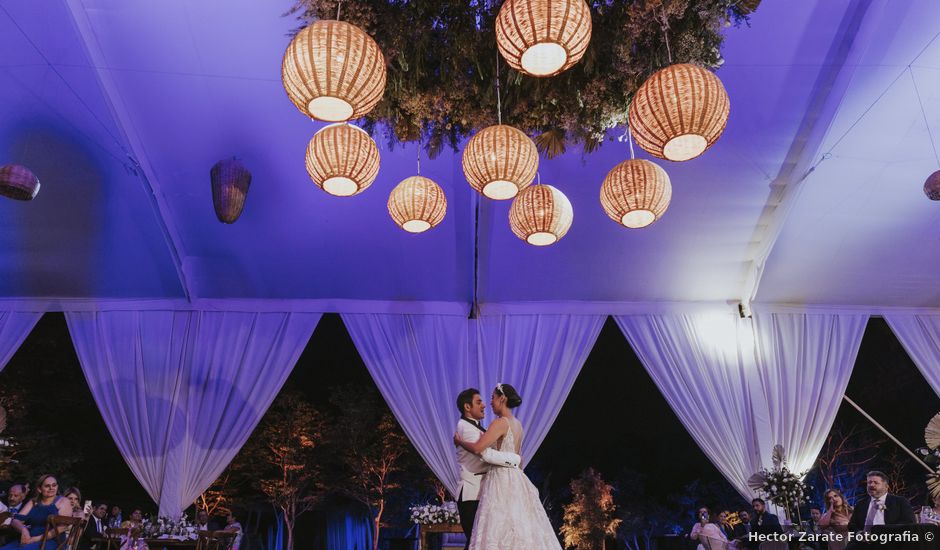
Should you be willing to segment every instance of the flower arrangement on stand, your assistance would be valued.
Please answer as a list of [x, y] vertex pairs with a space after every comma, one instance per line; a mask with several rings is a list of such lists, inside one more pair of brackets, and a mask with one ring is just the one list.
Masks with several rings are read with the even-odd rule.
[[147, 538], [159, 538], [183, 540], [191, 539], [194, 540], [197, 538], [195, 525], [190, 522], [184, 513], [176, 520], [163, 516], [150, 518], [143, 521], [142, 528], [143, 536]]
[[424, 525], [459, 524], [460, 520], [456, 502], [452, 501], [447, 501], [441, 505], [429, 504], [412, 506], [410, 509], [410, 520], [414, 523]]
[[796, 514], [797, 520], [801, 524], [800, 506], [810, 502], [812, 488], [803, 481], [808, 471], [797, 473], [790, 470], [787, 465], [782, 446], [776, 444], [774, 448], [773, 461], [774, 466], [772, 469], [762, 468], [748, 480], [749, 486], [775, 505], [783, 508], [786, 515], [786, 519], [792, 522], [792, 518]]
[[923, 463], [935, 471], [927, 475], [927, 485], [929, 493], [935, 502], [940, 502], [940, 412], [930, 420], [925, 430], [925, 439], [927, 446], [917, 449], [917, 453]]

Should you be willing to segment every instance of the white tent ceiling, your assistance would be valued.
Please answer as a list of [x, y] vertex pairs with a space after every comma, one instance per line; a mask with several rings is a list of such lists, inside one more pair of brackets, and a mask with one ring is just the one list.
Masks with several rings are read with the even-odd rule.
[[[291, 1], [0, 0], [0, 161], [30, 165], [44, 184], [34, 202], [0, 201], [0, 297], [65, 300], [138, 299], [255, 299], [325, 310], [466, 311], [475, 294], [484, 308], [518, 311], [574, 310], [612, 312], [677, 303], [753, 301], [801, 306], [940, 307], [940, 203], [930, 203], [920, 190], [926, 176], [938, 168], [926, 129], [940, 133], [940, 2], [764, 0], [749, 26], [728, 29], [720, 76], [731, 98], [731, 115], [725, 135], [704, 156], [686, 163], [663, 163], [675, 187], [667, 216], [647, 230], [624, 230], [605, 217], [597, 197], [605, 173], [629, 153], [614, 139], [589, 156], [575, 150], [541, 164], [541, 180], [565, 191], [575, 208], [574, 226], [563, 240], [548, 248], [531, 247], [514, 237], [507, 226], [508, 203], [483, 201], [480, 208], [477, 282], [474, 286], [474, 195], [462, 176], [458, 152], [422, 161], [422, 173], [442, 184], [449, 201], [446, 220], [435, 230], [414, 237], [394, 227], [384, 207], [390, 188], [415, 170], [415, 146], [382, 147], [380, 179], [362, 195], [344, 199], [327, 196], [310, 182], [302, 165], [305, 144], [320, 125], [305, 119], [287, 99], [280, 83], [280, 59], [296, 21], [283, 15]], [[245, 210], [234, 226], [221, 225], [213, 215], [208, 170], [217, 160], [237, 155], [255, 174]], [[914, 76], [929, 119], [925, 124], [909, 72]]]

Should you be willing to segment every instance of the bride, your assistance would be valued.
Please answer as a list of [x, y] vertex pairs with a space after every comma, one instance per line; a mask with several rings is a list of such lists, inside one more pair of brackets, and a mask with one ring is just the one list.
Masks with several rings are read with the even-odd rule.
[[[496, 467], [489, 470], [481, 482], [479, 505], [469, 545], [469, 550], [562, 550], [558, 540], [539, 498], [538, 491], [523, 472], [521, 468]], [[519, 406], [523, 400], [510, 384], [498, 384], [492, 395], [491, 406], [494, 413], [499, 416], [475, 444], [463, 441], [455, 434], [455, 443], [472, 453], [480, 454], [490, 446], [500, 451], [519, 454], [524, 434], [521, 424], [513, 415], [513, 409]]]

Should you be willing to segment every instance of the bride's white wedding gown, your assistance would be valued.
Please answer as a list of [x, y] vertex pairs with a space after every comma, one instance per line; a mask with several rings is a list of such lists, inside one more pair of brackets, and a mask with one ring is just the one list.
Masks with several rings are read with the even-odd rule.
[[[538, 491], [520, 468], [494, 467], [487, 472], [482, 481], [479, 497], [479, 507], [476, 515], [469, 548], [475, 550], [562, 550], [558, 540], [540, 500]], [[516, 438], [522, 439], [522, 428], [518, 420], [513, 419], [509, 424], [509, 429], [499, 445], [497, 450], [517, 453]]]

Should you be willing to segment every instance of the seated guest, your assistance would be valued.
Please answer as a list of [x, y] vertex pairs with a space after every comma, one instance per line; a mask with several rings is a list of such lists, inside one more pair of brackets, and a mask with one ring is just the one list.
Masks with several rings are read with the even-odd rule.
[[740, 535], [736, 537], [739, 547], [745, 547], [751, 529], [750, 522], [750, 513], [746, 510], [742, 510], [738, 512], [738, 516], [741, 521], [740, 531]]
[[697, 512], [697, 517], [699, 521], [692, 527], [689, 537], [692, 541], [698, 542], [697, 550], [722, 550], [727, 547], [728, 541], [724, 534], [718, 526], [710, 521], [711, 516], [709, 509], [705, 507], [700, 507]]
[[[752, 500], [752, 506], [754, 514], [750, 521], [750, 532], [758, 535], [781, 534], [783, 531], [778, 517], [774, 514], [767, 511], [765, 501], [759, 497]], [[759, 548], [760, 542], [756, 540], [754, 541], [749, 541], [748, 547], [753, 548]]]
[[[0, 550], [39, 550], [40, 542], [46, 529], [47, 518], [51, 515], [71, 516], [72, 510], [68, 500], [59, 495], [58, 484], [56, 478], [50, 475], [44, 475], [39, 479], [35, 496], [24, 504], [11, 525], [20, 535], [20, 539], [4, 545]], [[58, 537], [59, 533], [50, 533], [50, 540]]]
[[721, 530], [728, 542], [728, 549], [745, 548], [740, 539], [746, 539], [746, 533], [744, 529], [744, 524], [740, 522], [740, 517], [733, 514], [726, 510], [719, 513], [718, 524]]
[[22, 484], [15, 484], [10, 487], [8, 491], [7, 498], [8, 498], [7, 505], [8, 510], [11, 514], [15, 514], [19, 513], [23, 506], [26, 499], [26, 487]]
[[242, 527], [237, 520], [234, 510], [229, 512], [227, 519], [227, 524], [223, 530], [228, 531], [235, 532], [236, 534], [233, 544], [229, 550], [238, 550], [242, 537]]
[[872, 471], [867, 474], [867, 495], [859, 499], [850, 519], [848, 526], [849, 530], [856, 532], [861, 530], [870, 531], [872, 526], [883, 525], [909, 525], [915, 523], [913, 510], [907, 499], [889, 493], [889, 488], [887, 475], [879, 471]]
[[94, 504], [86, 527], [82, 534], [77, 550], [91, 550], [96, 548], [97, 540], [104, 537], [106, 525], [107, 508], [107, 504], [99, 501]]
[[71, 487], [65, 492], [64, 496], [69, 502], [72, 508], [72, 516], [78, 518], [84, 518], [84, 512], [81, 501], [81, 493], [77, 487]]
[[824, 493], [824, 500], [826, 503], [826, 511], [820, 518], [818, 522], [818, 526], [834, 532], [846, 533], [848, 529], [848, 524], [853, 512], [853, 508], [848, 504], [841, 492], [835, 489], [830, 489]]
[[129, 519], [120, 524], [121, 528], [137, 529], [141, 527], [143, 519], [142, 509], [138, 508], [133, 508]]
[[123, 520], [122, 514], [122, 510], [119, 506], [115, 505], [111, 507], [111, 512], [109, 516], [108, 525], [110, 527], [120, 527]]
[[219, 526], [216, 522], [210, 521], [209, 513], [205, 510], [201, 509], [196, 512], [196, 529], [199, 531], [211, 531], [220, 530]]

